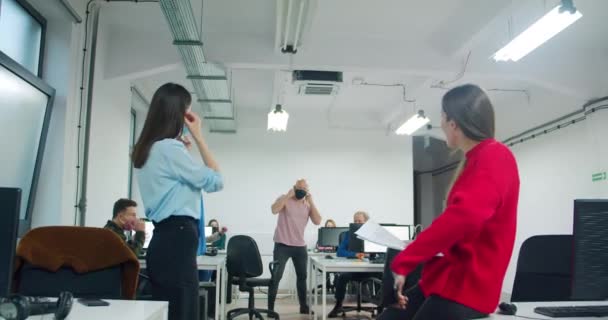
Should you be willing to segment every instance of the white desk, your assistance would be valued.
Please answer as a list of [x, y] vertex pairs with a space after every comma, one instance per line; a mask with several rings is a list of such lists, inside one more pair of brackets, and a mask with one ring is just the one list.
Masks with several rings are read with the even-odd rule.
[[[197, 256], [197, 266], [198, 270], [216, 271], [217, 274], [215, 292], [215, 306], [216, 304], [215, 320], [220, 320], [225, 318], [226, 299], [220, 299], [220, 292], [225, 293], [227, 289], [227, 278], [226, 259], [226, 255], [218, 255], [214, 256]], [[139, 260], [141, 269], [146, 268], [146, 264], [145, 260]]]
[[[73, 306], [67, 320], [105, 320], [109, 319], [116, 320], [132, 320], [136, 319], [147, 320], [168, 320], [168, 302], [152, 301], [116, 300], [104, 300], [109, 302], [111, 306], [103, 307], [88, 307], [81, 304], [74, 298]], [[54, 314], [35, 316], [27, 318], [34, 320], [50, 320], [54, 319]]]
[[551, 306], [573, 306], [596, 305], [608, 305], [608, 301], [599, 301], [597, 302], [539, 302], [517, 303], [514, 304], [517, 306], [517, 312], [516, 316], [510, 316], [495, 314], [491, 315], [488, 319], [497, 320], [505, 320], [526, 319], [530, 318], [539, 320], [544, 319], [574, 320], [581, 319], [589, 320], [602, 319], [608, 319], [608, 317], [596, 318], [552, 318], [537, 314], [533, 311], [535, 307], [544, 306], [542, 307]]
[[318, 299], [318, 294], [312, 294], [312, 290], [317, 287], [316, 278], [316, 271], [321, 272], [322, 276], [322, 305], [321, 312], [323, 320], [327, 320], [326, 289], [326, 281], [325, 281], [327, 272], [345, 272], [352, 273], [375, 272], [382, 273], [384, 269], [384, 264], [374, 264], [367, 261], [362, 261], [355, 259], [336, 258], [332, 259], [327, 259], [323, 256], [312, 256], [310, 259], [309, 273], [311, 282], [310, 289], [312, 300], [311, 309], [310, 307], [311, 315], [316, 319], [319, 312], [312, 312], [317, 307]]

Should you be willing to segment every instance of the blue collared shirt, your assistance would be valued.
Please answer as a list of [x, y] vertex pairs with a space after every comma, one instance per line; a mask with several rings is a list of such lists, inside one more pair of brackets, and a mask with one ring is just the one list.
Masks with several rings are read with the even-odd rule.
[[340, 257], [350, 257], [348, 258], [356, 257], [357, 252], [350, 251], [348, 250], [349, 244], [350, 232], [347, 232], [346, 236], [344, 237], [337, 250], [337, 256]]
[[193, 159], [182, 142], [175, 139], [164, 139], [153, 144], [146, 162], [142, 168], [135, 170], [136, 175], [147, 218], [155, 222], [159, 222], [171, 216], [188, 216], [198, 219], [202, 218], [202, 203], [201, 190], [209, 193], [219, 191], [223, 188], [223, 179], [219, 173], [209, 168], [199, 161]]

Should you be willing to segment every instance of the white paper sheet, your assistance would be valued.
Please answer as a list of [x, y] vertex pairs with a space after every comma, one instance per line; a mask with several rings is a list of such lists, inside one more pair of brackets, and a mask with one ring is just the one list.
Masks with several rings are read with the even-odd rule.
[[368, 241], [387, 247], [398, 250], [403, 250], [410, 241], [403, 241], [399, 239], [394, 235], [384, 228], [378, 224], [370, 220], [360, 227], [355, 233], [359, 238]]

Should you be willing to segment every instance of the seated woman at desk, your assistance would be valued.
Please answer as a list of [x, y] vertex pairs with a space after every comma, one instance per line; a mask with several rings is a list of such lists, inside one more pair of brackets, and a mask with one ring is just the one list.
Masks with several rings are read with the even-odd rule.
[[[392, 261], [391, 268], [395, 275], [395, 281], [400, 309], [387, 310], [377, 318], [384, 320], [398, 319], [403, 320], [449, 319], [454, 320], [483, 318], [495, 311], [499, 301], [503, 280], [511, 257], [515, 239], [517, 207], [519, 194], [519, 180], [517, 164], [509, 148], [494, 139], [495, 128], [493, 107], [486, 93], [476, 85], [464, 85], [452, 89], [445, 94], [442, 100], [442, 115], [441, 126], [446, 136], [448, 147], [460, 149], [466, 156], [455, 175], [455, 180], [448, 195], [445, 211]], [[402, 290], [407, 275], [421, 263], [425, 263], [422, 278], [416, 286], [403, 295]]]
[[334, 220], [332, 219], [328, 219], [325, 224], [324, 227], [327, 228], [336, 228], [336, 224]]
[[213, 247], [217, 248], [219, 250], [225, 250], [226, 238], [226, 234], [227, 228], [223, 227], [224, 228], [220, 228], [219, 222], [215, 219], [211, 219], [208, 223], [208, 226], [214, 228], [214, 230], [218, 230], [218, 232], [213, 233], [211, 236], [207, 237], [207, 243], [210, 243], [210, 246]]
[[[342, 308], [346, 293], [346, 285], [352, 280], [369, 278], [371, 277], [378, 276], [374, 273], [340, 273], [335, 282], [335, 295], [336, 303], [334, 307], [328, 315], [328, 318], [335, 318], [339, 316], [339, 314], [343, 312]], [[361, 259], [365, 256], [364, 253], [353, 252], [348, 250], [349, 244], [349, 231], [340, 244], [337, 251], [337, 256], [340, 257], [356, 258]], [[363, 224], [369, 220], [369, 215], [363, 211], [357, 211], [353, 217], [353, 223], [359, 224]]]
[[[319, 251], [331, 251], [335, 250], [335, 247], [331, 247], [319, 246], [319, 244], [317, 240], [316, 249]], [[332, 219], [328, 219], [324, 225], [325, 228], [336, 228], [336, 224], [334, 220]]]

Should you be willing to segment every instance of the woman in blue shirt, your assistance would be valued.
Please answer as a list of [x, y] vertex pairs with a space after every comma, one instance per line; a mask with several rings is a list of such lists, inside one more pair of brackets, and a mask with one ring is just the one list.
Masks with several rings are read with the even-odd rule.
[[[155, 228], [146, 256], [147, 269], [152, 285], [152, 294], [155, 300], [169, 301], [169, 320], [192, 319], [199, 316], [198, 291], [198, 278], [196, 257], [199, 240], [198, 220], [201, 219], [201, 190], [208, 192], [220, 191], [223, 187], [223, 183], [219, 168], [202, 135], [201, 118], [190, 110], [191, 95], [184, 87], [170, 82], [159, 88], [153, 96], [144, 126], [138, 140], [133, 149], [132, 158], [147, 218], [154, 222]], [[190, 140], [182, 138], [184, 126], [188, 129], [201, 155], [203, 162], [193, 159], [188, 151]]]

